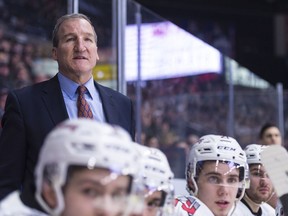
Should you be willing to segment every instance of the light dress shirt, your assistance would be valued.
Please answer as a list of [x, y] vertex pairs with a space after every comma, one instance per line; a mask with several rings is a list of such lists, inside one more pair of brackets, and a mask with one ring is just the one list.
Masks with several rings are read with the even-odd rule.
[[[67, 112], [70, 119], [78, 118], [77, 115], [77, 100], [78, 96], [77, 89], [79, 85], [79, 84], [69, 79], [59, 72], [58, 74], [58, 78], [60, 85], [62, 93], [66, 107]], [[88, 81], [84, 84], [87, 89], [86, 93], [85, 94], [85, 98], [89, 105], [92, 111], [94, 119], [100, 122], [105, 122], [106, 120], [104, 114], [102, 103], [98, 92], [94, 84], [94, 81], [92, 76]]]

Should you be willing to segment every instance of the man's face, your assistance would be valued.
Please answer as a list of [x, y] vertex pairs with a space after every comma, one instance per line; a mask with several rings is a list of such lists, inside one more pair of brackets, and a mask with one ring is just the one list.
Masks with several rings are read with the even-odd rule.
[[281, 146], [281, 135], [279, 129], [276, 127], [271, 127], [267, 129], [266, 129], [264, 133], [263, 134], [262, 140], [261, 140], [263, 145], [280, 144]]
[[213, 212], [215, 216], [227, 216], [234, 204], [239, 186], [239, 170], [235, 168], [236, 169], [231, 169], [228, 164], [224, 163], [218, 163], [208, 161], [204, 163], [203, 168], [200, 173], [197, 181], [198, 187], [198, 193], [197, 197], [204, 203], [206, 204], [209, 209]]
[[98, 57], [95, 35], [93, 28], [87, 20], [78, 18], [73, 18], [65, 21], [61, 24], [59, 29], [58, 36], [59, 40], [58, 47], [53, 47], [52, 54], [53, 58], [58, 61], [59, 69], [62, 73], [68, 77], [76, 82], [80, 76], [85, 77], [91, 77], [93, 67], [96, 65], [96, 61]]
[[264, 202], [268, 200], [271, 196], [273, 192], [273, 187], [272, 183], [267, 174], [264, 168], [261, 164], [253, 164], [249, 166], [250, 174], [250, 188], [245, 190], [245, 192], [251, 200], [259, 204], [264, 201]]
[[143, 216], [156, 216], [157, 214], [157, 213], [161, 207], [162, 199], [163, 198], [162, 193], [161, 191], [156, 191], [152, 192], [145, 193], [147, 194], [145, 198], [145, 207], [143, 212]]
[[110, 171], [102, 169], [90, 170], [84, 170], [74, 172], [68, 181], [64, 191], [64, 195], [65, 209], [61, 215], [62, 216], [105, 216], [103, 215], [112, 216], [118, 216], [122, 215], [127, 205], [127, 199], [130, 180], [129, 176], [119, 176], [117, 179], [111, 178]]

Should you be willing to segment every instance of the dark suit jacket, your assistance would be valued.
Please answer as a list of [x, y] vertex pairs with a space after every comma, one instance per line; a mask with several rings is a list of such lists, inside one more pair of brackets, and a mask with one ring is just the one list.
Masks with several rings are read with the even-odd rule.
[[[3, 129], [0, 138], [0, 200], [13, 191], [21, 189], [22, 191], [21, 198], [24, 203], [29, 206], [37, 209], [41, 209], [36, 202], [34, 196], [35, 189], [34, 182], [34, 169], [36, 164], [39, 151], [46, 135], [53, 129], [55, 125], [68, 118], [68, 114], [66, 110], [57, 75], [50, 80], [17, 90], [13, 91], [8, 95], [6, 103], [5, 112], [2, 121]], [[116, 91], [100, 85], [95, 82], [95, 86], [99, 92], [103, 107], [105, 117], [108, 123], [119, 125], [128, 131], [134, 140], [135, 131], [133, 107], [130, 99]]]

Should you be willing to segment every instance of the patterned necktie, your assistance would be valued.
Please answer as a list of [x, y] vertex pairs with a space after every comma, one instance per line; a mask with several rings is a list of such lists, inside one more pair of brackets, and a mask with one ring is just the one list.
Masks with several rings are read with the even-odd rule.
[[90, 107], [84, 96], [85, 93], [87, 89], [86, 88], [84, 85], [82, 85], [77, 88], [78, 96], [77, 105], [78, 113], [78, 117], [88, 118], [93, 119], [93, 115]]

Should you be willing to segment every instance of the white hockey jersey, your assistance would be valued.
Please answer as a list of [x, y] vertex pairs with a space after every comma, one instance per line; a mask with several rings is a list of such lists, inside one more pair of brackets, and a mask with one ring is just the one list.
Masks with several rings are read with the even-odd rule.
[[19, 192], [18, 191], [14, 191], [16, 192], [13, 192], [3, 199], [0, 203], [0, 216], [49, 216], [37, 210], [29, 208], [23, 204], [20, 198]]
[[180, 196], [176, 198], [175, 199], [175, 203], [174, 216], [214, 216], [214, 215], [208, 207], [202, 202], [197, 198], [193, 196]]
[[[241, 201], [237, 203], [235, 212], [231, 215], [236, 216], [255, 216], [245, 204]], [[262, 212], [261, 216], [275, 216], [275, 209], [273, 209], [270, 205], [266, 203], [262, 203], [260, 206]]]

